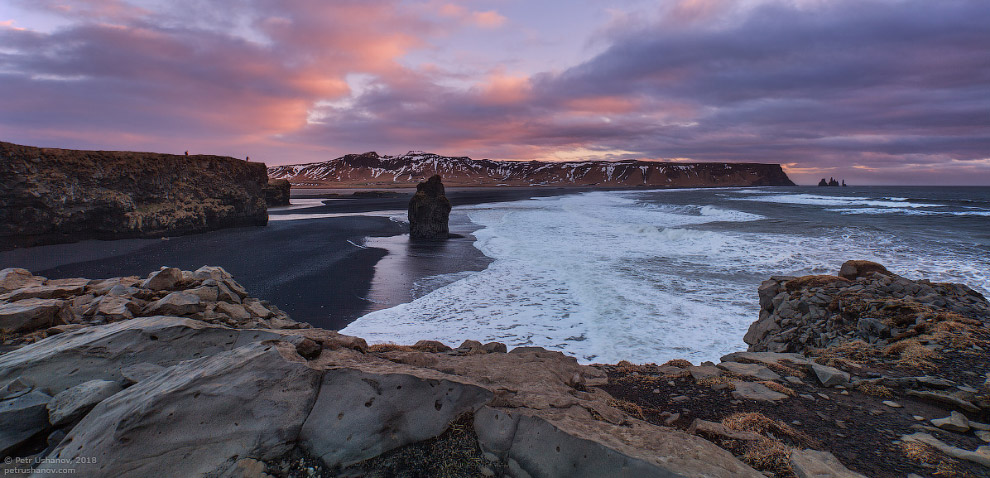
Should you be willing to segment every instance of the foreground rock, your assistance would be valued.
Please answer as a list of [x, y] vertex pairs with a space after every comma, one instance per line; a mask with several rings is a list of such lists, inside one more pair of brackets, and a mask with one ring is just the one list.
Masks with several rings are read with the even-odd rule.
[[[324, 470], [364, 470], [381, 457], [448, 435], [455, 428], [472, 443], [486, 471], [514, 477], [599, 476], [657, 477], [664, 476], [760, 477], [759, 473], [710, 442], [680, 431], [652, 425], [627, 414], [598, 386], [606, 382], [603, 373], [562, 354], [531, 346], [507, 352], [504, 345], [467, 342], [456, 349], [435, 342], [413, 347], [367, 346], [363, 340], [296, 324], [270, 306], [252, 298], [222, 269], [205, 267], [195, 272], [164, 269], [144, 278], [122, 278], [88, 282], [79, 296], [63, 299], [81, 311], [76, 329], [60, 331], [39, 330], [10, 338], [11, 350], [0, 357], [0, 417], [5, 426], [0, 442], [9, 456], [38, 458], [36, 473], [72, 472], [76, 476], [243, 476], [282, 475], [278, 464], [298, 455]], [[205, 308], [184, 310], [190, 317], [154, 316], [107, 320], [90, 303], [107, 296], [145, 303], [140, 310], [154, 310], [165, 298], [205, 287], [240, 303], [206, 301]], [[218, 313], [220, 303], [250, 311], [251, 318], [238, 319]], [[295, 327], [277, 329], [272, 322]]]
[[231, 227], [267, 224], [267, 212], [263, 190], [267, 183], [265, 164], [245, 162], [234, 158], [202, 155], [186, 156], [150, 153], [64, 150], [51, 148], [37, 148], [0, 142], [0, 249], [85, 240], [177, 235]]
[[408, 218], [410, 225], [410, 237], [414, 239], [435, 241], [448, 239], [449, 235], [449, 229], [448, 224], [451, 205], [445, 194], [444, 188], [439, 175], [434, 175], [425, 182], [417, 184], [417, 191], [410, 201], [408, 211]]
[[904, 279], [880, 265], [866, 261], [847, 261], [836, 276], [774, 277], [759, 288], [762, 311], [746, 338], [751, 350], [722, 356], [722, 363], [694, 365], [678, 359], [662, 365], [624, 363], [602, 366], [610, 380], [604, 387], [629, 412], [654, 424], [664, 424], [696, 433], [727, 449], [768, 476], [860, 476], [902, 478], [912, 476], [990, 477], [990, 424], [990, 313], [990, 305], [980, 294], [961, 284], [942, 284]]
[[[990, 470], [990, 448], [985, 444], [990, 412], [990, 332], [981, 321], [932, 305], [918, 334], [867, 342], [853, 334], [827, 348], [805, 347], [800, 353], [749, 351], [726, 354], [719, 364], [675, 360], [665, 364], [581, 366], [574, 358], [535, 347], [506, 348], [503, 344], [466, 341], [456, 348], [430, 340], [407, 346], [383, 344], [369, 346], [362, 340], [292, 322], [273, 306], [253, 298], [221, 268], [204, 267], [194, 272], [164, 268], [146, 277], [55, 283], [29, 274], [1, 271], [29, 288], [72, 285], [82, 290], [59, 299], [74, 318], [70, 324], [9, 334], [0, 367], [0, 444], [7, 456], [32, 457], [44, 473], [73, 471], [76, 476], [397, 476], [416, 470], [425, 476], [586, 477], [610, 476], [825, 477], [986, 476]], [[861, 275], [896, 277], [881, 266], [859, 263], [843, 267], [844, 280], [857, 281]], [[104, 299], [136, 304], [135, 318], [110, 317], [98, 310]], [[170, 303], [187, 316], [141, 316], [158, 308]], [[790, 279], [811, 288], [836, 281], [831, 277]], [[951, 284], [938, 284], [948, 290], [966, 290]], [[769, 331], [767, 343], [782, 343]], [[966, 301], [973, 311], [984, 304]]]

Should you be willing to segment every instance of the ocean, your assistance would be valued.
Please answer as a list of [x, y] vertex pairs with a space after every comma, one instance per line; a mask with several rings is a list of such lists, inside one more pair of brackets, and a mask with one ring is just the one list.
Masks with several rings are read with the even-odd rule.
[[863, 259], [880, 262], [893, 272], [909, 278], [964, 283], [986, 295], [990, 293], [990, 187], [772, 187], [700, 189], [596, 191], [508, 202], [455, 207], [453, 220], [473, 225], [474, 247], [491, 260], [481, 271], [457, 271], [420, 278], [408, 284], [411, 301], [365, 314], [340, 331], [373, 342], [413, 343], [421, 339], [439, 340], [455, 347], [465, 339], [505, 342], [509, 347], [534, 345], [575, 355], [582, 363], [656, 362], [682, 357], [696, 363], [746, 348], [741, 338], [759, 313], [757, 286], [771, 275], [835, 274], [844, 260]]

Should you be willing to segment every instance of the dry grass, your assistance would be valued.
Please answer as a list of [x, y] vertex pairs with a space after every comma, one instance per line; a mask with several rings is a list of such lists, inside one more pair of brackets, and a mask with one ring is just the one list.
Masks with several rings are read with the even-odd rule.
[[717, 385], [728, 384], [728, 390], [734, 390], [735, 388], [733, 382], [737, 381], [740, 379], [727, 375], [720, 375], [718, 376], [713, 376], [701, 379], [697, 381], [697, 385], [712, 388], [716, 387]]
[[925, 443], [913, 441], [905, 441], [900, 445], [904, 455], [910, 460], [921, 463], [933, 468], [935, 476], [957, 477], [972, 476], [963, 472], [958, 461], [945, 455], [932, 446]]
[[772, 381], [760, 381], [759, 383], [776, 392], [781, 393], [793, 397], [797, 395], [797, 394], [794, 390], [776, 382]]
[[769, 438], [782, 441], [787, 441], [795, 445], [810, 448], [820, 448], [821, 444], [807, 435], [780, 421], [772, 419], [760, 413], [750, 412], [733, 414], [723, 419], [721, 423], [732, 430], [754, 432]]
[[612, 398], [606, 401], [608, 405], [623, 411], [632, 416], [641, 420], [646, 420], [643, 407], [635, 403], [625, 400]]
[[897, 357], [896, 362], [897, 366], [913, 369], [919, 369], [932, 370], [937, 368], [935, 364], [932, 360], [939, 358], [938, 354], [924, 346], [916, 339], [907, 339], [891, 344], [884, 348], [883, 353], [889, 357]]
[[976, 339], [977, 328], [963, 321], [957, 320], [950, 320], [937, 322], [931, 327], [930, 331], [932, 339], [937, 342], [955, 348], [968, 348], [974, 345], [986, 345], [985, 341]]
[[890, 389], [882, 385], [864, 383], [857, 386], [857, 390], [864, 394], [871, 396], [885, 398], [890, 398], [894, 396]]
[[801, 378], [805, 378], [808, 374], [806, 372], [798, 368], [790, 366], [777, 362], [760, 363], [769, 368], [775, 372], [783, 376], [789, 375]]
[[820, 287], [836, 283], [849, 283], [853, 281], [840, 277], [829, 275], [810, 275], [801, 277], [788, 281], [785, 287], [788, 292], [793, 292], [807, 288], [814, 287]]
[[667, 366], [671, 366], [681, 368], [685, 368], [693, 366], [692, 362], [682, 359], [673, 359], [662, 365]]
[[817, 355], [816, 362], [822, 364], [832, 366], [829, 362], [837, 362], [861, 364], [867, 364], [881, 357], [883, 353], [875, 347], [861, 340], [856, 340], [823, 349], [818, 349], [813, 352]]
[[397, 351], [408, 352], [416, 352], [417, 350], [410, 346], [403, 345], [399, 345], [394, 343], [388, 342], [390, 343], [375, 344], [368, 347], [368, 352], [373, 353], [380, 353]]
[[793, 472], [789, 460], [791, 448], [777, 440], [769, 439], [762, 439], [749, 447], [742, 456], [742, 460], [758, 470], [765, 471], [770, 471], [777, 475], [791, 475]]

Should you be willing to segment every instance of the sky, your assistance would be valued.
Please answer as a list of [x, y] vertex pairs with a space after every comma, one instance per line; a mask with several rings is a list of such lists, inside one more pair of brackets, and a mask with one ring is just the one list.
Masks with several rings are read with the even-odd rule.
[[0, 140], [32, 146], [231, 155], [275, 165], [323, 161], [349, 153], [399, 154], [413, 150], [500, 160], [647, 160], [781, 163], [798, 184], [814, 184], [822, 177], [835, 177], [853, 184], [990, 185], [990, 3], [986, 0], [462, 0], [1, 0], [0, 5]]

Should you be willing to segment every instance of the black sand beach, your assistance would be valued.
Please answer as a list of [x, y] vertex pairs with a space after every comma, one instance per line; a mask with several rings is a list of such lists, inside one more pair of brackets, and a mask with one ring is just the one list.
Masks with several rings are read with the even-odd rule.
[[[574, 188], [451, 189], [448, 196], [455, 205], [451, 220], [451, 232], [460, 235], [444, 243], [409, 243], [406, 225], [389, 219], [388, 215], [403, 216], [412, 191], [386, 191], [386, 197], [352, 196], [353, 190], [294, 190], [292, 200], [305, 204], [271, 209], [269, 226], [230, 229], [164, 239], [131, 239], [112, 241], [87, 241], [0, 252], [0, 268], [20, 267], [50, 278], [90, 277], [101, 278], [129, 275], [143, 275], [164, 265], [193, 271], [203, 265], [221, 265], [249, 290], [286, 311], [293, 319], [329, 329], [340, 329], [365, 313], [411, 300], [420, 279], [435, 275], [483, 269], [490, 262], [473, 245], [475, 226], [457, 212], [457, 206], [515, 200], [577, 192]], [[324, 205], [320, 197], [333, 198]]]

